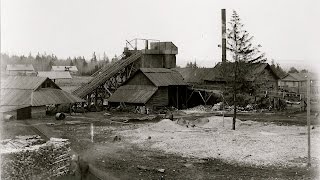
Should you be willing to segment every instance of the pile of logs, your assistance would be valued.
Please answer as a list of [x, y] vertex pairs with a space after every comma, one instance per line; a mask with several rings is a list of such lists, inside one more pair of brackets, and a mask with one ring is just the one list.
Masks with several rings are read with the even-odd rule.
[[71, 159], [70, 152], [70, 143], [65, 139], [52, 138], [45, 143], [24, 147], [18, 150], [10, 152], [1, 153], [1, 169], [2, 167], [1, 179], [5, 180], [6, 179], [10, 180], [15, 179], [53, 179], [56, 177], [62, 176], [69, 173], [70, 163]]

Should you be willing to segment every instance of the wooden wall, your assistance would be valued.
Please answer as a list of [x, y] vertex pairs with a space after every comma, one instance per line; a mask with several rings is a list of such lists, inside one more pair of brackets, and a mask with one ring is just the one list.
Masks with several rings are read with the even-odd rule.
[[32, 118], [44, 118], [46, 115], [46, 106], [38, 106], [36, 107], [31, 107], [31, 114]]
[[140, 71], [138, 72], [130, 79], [124, 84], [126, 85], [153, 85], [153, 83]]
[[272, 73], [270, 69], [264, 69], [264, 71], [258, 76], [254, 82], [260, 84], [261, 84], [261, 86], [260, 90], [272, 90], [277, 91], [278, 89], [278, 80], [276, 76]]
[[143, 54], [141, 58], [140, 67], [145, 68], [175, 68], [176, 66], [176, 56], [173, 54]]
[[141, 63], [142, 61], [141, 66], [143, 68], [164, 68], [164, 56], [161, 54], [143, 54], [141, 58]]
[[165, 55], [164, 56], [164, 67], [167, 68], [176, 68], [176, 56], [173, 54], [167, 54]]
[[168, 93], [168, 87], [158, 87], [158, 90], [156, 92], [150, 99], [146, 104], [148, 107], [163, 106], [168, 106], [169, 102]]

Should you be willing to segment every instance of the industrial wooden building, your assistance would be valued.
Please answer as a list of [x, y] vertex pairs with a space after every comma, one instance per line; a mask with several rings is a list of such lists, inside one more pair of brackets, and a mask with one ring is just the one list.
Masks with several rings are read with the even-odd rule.
[[[125, 87], [122, 87], [127, 81], [130, 78], [141, 68], [155, 68], [170, 69], [176, 67], [176, 55], [178, 52], [178, 48], [171, 42], [150, 42], [146, 39], [135, 39], [132, 41], [128, 41], [123, 53], [119, 58], [121, 59], [117, 61], [108, 66], [102, 68], [92, 75], [93, 76], [92, 80], [73, 91], [73, 94], [77, 96], [86, 100], [86, 104], [90, 107], [93, 106], [97, 109], [101, 109], [102, 106], [107, 104], [110, 98], [114, 93], [117, 89], [124, 90]], [[142, 40], [142, 42], [146, 44], [144, 49], [138, 49], [137, 44], [138, 40]], [[162, 104], [171, 104], [166, 102], [165, 102]], [[134, 87], [130, 87], [131, 91]], [[140, 89], [137, 86], [136, 89]]]
[[[234, 76], [233, 69], [235, 64], [231, 62], [227, 62], [226, 69], [228, 70], [222, 69], [221, 63], [216, 64], [215, 68], [176, 68], [175, 70], [179, 72], [183, 77], [185, 81], [189, 84], [188, 91], [187, 105], [191, 107], [200, 104], [212, 104], [217, 103], [221, 95], [225, 88], [228, 88], [228, 79], [230, 80]], [[256, 85], [255, 87], [260, 87], [255, 91], [264, 93], [267, 91], [278, 92], [278, 80], [280, 79], [277, 75], [272, 69], [269, 64], [265, 63], [250, 64], [249, 72], [245, 73], [245, 77], [246, 81], [249, 81]], [[226, 74], [221, 72], [226, 71]]]
[[[244, 75], [244, 79], [257, 85], [260, 87], [258, 91], [277, 91], [278, 89], [278, 81], [280, 78], [272, 69], [268, 63], [254, 63], [252, 64], [247, 64], [250, 66], [248, 71]], [[235, 63], [227, 62], [229, 64], [225, 64], [229, 67], [230, 71], [231, 72], [227, 72], [226, 75], [224, 75], [220, 72], [224, 71], [222, 69], [222, 65], [223, 64], [219, 63], [210, 71], [207, 74], [203, 79], [205, 84], [207, 85], [220, 86], [227, 83], [227, 78], [234, 77], [233, 69], [235, 65]], [[226, 76], [230, 76], [228, 77], [224, 77]]]
[[162, 68], [140, 68], [137, 72], [113, 93], [109, 99], [109, 103], [117, 105], [123, 103], [130, 105], [143, 106], [153, 109], [158, 107], [169, 106], [173, 106], [177, 108], [181, 108], [186, 105], [186, 92], [187, 84], [183, 80], [182, 76], [177, 72], [173, 70]]
[[8, 76], [6, 79], [2, 79], [1, 84], [1, 106], [0, 110], [1, 114], [1, 118], [7, 115], [10, 115], [14, 117], [14, 119], [24, 119], [44, 117], [46, 114], [46, 105], [71, 104], [79, 102], [83, 102], [83, 100], [69, 93], [64, 91], [51, 80], [47, 77], [25, 76]]

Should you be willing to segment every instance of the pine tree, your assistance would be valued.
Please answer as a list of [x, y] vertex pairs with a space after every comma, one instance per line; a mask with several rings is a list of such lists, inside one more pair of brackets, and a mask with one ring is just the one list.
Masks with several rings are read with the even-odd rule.
[[116, 55], [112, 58], [111, 63], [113, 63], [119, 60], [117, 56], [118, 55]]
[[299, 73], [299, 72], [295, 67], [291, 67], [288, 72], [289, 73]]
[[248, 92], [248, 93], [253, 91], [253, 85], [246, 80], [245, 76], [250, 70], [250, 66], [254, 63], [260, 63], [266, 61], [265, 54], [260, 52], [259, 49], [262, 45], [254, 46], [252, 43], [253, 37], [247, 31], [243, 29], [244, 25], [241, 23], [240, 18], [236, 11], [233, 11], [227, 32], [227, 49], [232, 58], [231, 57], [231, 61], [220, 64], [221, 66], [223, 76], [230, 85], [232, 90], [233, 98], [234, 111], [233, 118], [232, 130], [235, 130], [236, 117], [237, 105], [237, 95], [240, 91], [243, 93]]
[[233, 13], [230, 22], [229, 21], [230, 28], [227, 29], [227, 48], [231, 54], [234, 61], [238, 61], [239, 62], [244, 61], [250, 63], [266, 62], [266, 58], [264, 58], [265, 54], [260, 52], [259, 49], [262, 45], [254, 46], [253, 46], [252, 42], [253, 36], [252, 36], [245, 30], [243, 30], [244, 24], [241, 23], [240, 18], [236, 11], [233, 11]]
[[109, 65], [110, 61], [108, 57], [104, 51], [103, 56], [103, 62], [104, 60], [107, 65], [108, 63]]
[[279, 63], [275, 64], [275, 62], [272, 58], [271, 64], [270, 66], [273, 71], [277, 74], [277, 76], [281, 78], [285, 76], [286, 74], [286, 73], [282, 68]]
[[91, 59], [91, 62], [97, 62], [97, 58], [95, 52], [94, 52]]

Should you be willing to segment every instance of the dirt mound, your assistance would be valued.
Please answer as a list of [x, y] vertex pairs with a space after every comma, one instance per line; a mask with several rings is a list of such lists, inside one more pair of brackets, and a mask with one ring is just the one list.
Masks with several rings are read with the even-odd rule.
[[168, 119], [163, 119], [163, 120], [148, 127], [146, 127], [150, 130], [157, 131], [182, 131], [186, 129], [186, 128], [178, 124], [177, 123], [176, 121], [172, 121]]
[[[230, 129], [232, 126], [233, 118], [231, 117], [226, 117], [222, 118], [221, 116], [211, 116], [213, 117], [205, 118], [198, 119], [193, 123], [197, 126], [205, 128], [211, 128], [226, 129]], [[245, 129], [249, 128], [254, 125], [255, 126], [257, 126], [262, 123], [260, 123], [252, 121], [242, 121], [238, 119], [236, 119], [236, 129]]]

